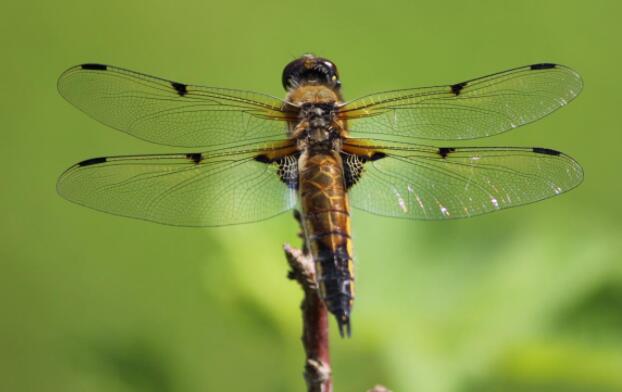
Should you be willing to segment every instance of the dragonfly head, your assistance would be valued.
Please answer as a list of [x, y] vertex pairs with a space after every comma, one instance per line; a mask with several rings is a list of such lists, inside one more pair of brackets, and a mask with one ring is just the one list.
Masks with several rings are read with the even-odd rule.
[[329, 60], [309, 54], [306, 54], [301, 57], [293, 61], [286, 65], [283, 71], [282, 78], [283, 87], [288, 90], [307, 84], [320, 84], [325, 85], [333, 89], [338, 90], [341, 86], [336, 65]]

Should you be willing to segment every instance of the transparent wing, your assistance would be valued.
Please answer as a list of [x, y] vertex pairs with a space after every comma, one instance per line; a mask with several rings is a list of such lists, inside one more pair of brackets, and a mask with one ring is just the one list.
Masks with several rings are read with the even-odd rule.
[[67, 69], [58, 79], [58, 90], [65, 99], [90, 116], [108, 126], [153, 143], [183, 147], [207, 147], [228, 145], [243, 141], [262, 141], [283, 139], [287, 133], [284, 121], [289, 114], [283, 110], [286, 106], [283, 101], [270, 96], [247, 91], [187, 85], [111, 66], [96, 64], [84, 64]]
[[[286, 179], [296, 177], [297, 167], [286, 157], [270, 162], [264, 152], [258, 150], [239, 153], [231, 152], [125, 156], [89, 159], [72, 166], [58, 179], [57, 188], [59, 194], [68, 200], [84, 206], [114, 214], [178, 226], [217, 226], [252, 222], [268, 218], [290, 209], [295, 205], [295, 186], [286, 184]], [[295, 171], [288, 176], [283, 174], [284, 170]]]
[[369, 157], [364, 164], [360, 177], [350, 190], [350, 200], [354, 207], [379, 215], [412, 219], [442, 219], [463, 218], [530, 203], [557, 195], [576, 187], [582, 182], [583, 174], [581, 166], [569, 156], [554, 150], [542, 148], [442, 148], [408, 145], [389, 145], [367, 141], [366, 147], [351, 139], [344, 146], [344, 150]]
[[341, 110], [342, 116], [349, 119], [349, 131], [356, 137], [365, 134], [370, 137], [381, 139], [385, 135], [409, 138], [445, 140], [470, 139], [491, 136], [536, 120], [563, 106], [576, 97], [582, 89], [582, 80], [576, 72], [565, 66], [545, 63], [521, 67], [448, 86], [420, 88], [391, 91], [367, 96], [347, 103]]

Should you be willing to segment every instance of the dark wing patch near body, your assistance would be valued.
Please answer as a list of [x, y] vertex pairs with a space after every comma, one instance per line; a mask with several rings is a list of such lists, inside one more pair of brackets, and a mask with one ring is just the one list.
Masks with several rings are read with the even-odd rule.
[[344, 174], [346, 185], [346, 189], [349, 189], [358, 182], [363, 172], [365, 162], [369, 159], [364, 157], [346, 153], [341, 153], [344, 169]]
[[81, 65], [81, 69], [86, 70], [99, 70], [103, 71], [107, 70], [107, 66], [102, 64], [89, 63], [87, 64], [83, 64]]
[[547, 148], [535, 147], [531, 150], [535, 153], [544, 154], [549, 155], [558, 156], [562, 153], [559, 151]]
[[272, 158], [271, 160], [267, 155], [262, 154], [255, 157], [254, 159], [259, 162], [266, 163], [268, 164], [273, 162]]
[[532, 70], [535, 70], [552, 69], [556, 67], [556, 64], [550, 63], [541, 63], [537, 64], [534, 64], [530, 66], [531, 71]]
[[375, 161], [383, 158], [386, 157], [386, 154], [382, 152], [376, 152], [371, 155], [371, 157], [367, 160], [371, 161]]
[[446, 158], [449, 153], [454, 152], [455, 152], [455, 148], [451, 147], [440, 147], [438, 150], [439, 155], [443, 158]]
[[274, 159], [269, 158], [267, 155], [262, 154], [255, 157], [254, 160], [261, 163], [278, 165], [277, 174], [283, 183], [284, 183], [291, 189], [298, 189], [298, 160], [299, 154], [288, 155]]
[[369, 156], [365, 155], [359, 155], [342, 152], [341, 155], [344, 168], [344, 173], [346, 184], [346, 189], [349, 189], [359, 181], [364, 170], [364, 165], [368, 162], [374, 162], [386, 157], [387, 154], [380, 152], [375, 152]]
[[104, 163], [108, 160], [107, 159], [106, 157], [99, 157], [97, 158], [93, 158], [82, 161], [78, 163], [78, 166], [82, 167], [97, 164]]
[[181, 97], [185, 96], [188, 92], [187, 87], [187, 85], [182, 83], [176, 82], [171, 82], [172, 87], [174, 88]]
[[298, 189], [298, 179], [299, 175], [298, 170], [298, 154], [294, 155], [291, 155], [279, 158], [277, 162], [279, 166], [277, 172], [277, 174], [286, 185], [291, 189]]

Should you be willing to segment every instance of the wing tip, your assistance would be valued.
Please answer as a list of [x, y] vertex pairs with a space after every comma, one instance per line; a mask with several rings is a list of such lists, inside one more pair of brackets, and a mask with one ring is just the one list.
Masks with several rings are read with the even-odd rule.
[[63, 84], [64, 79], [68, 77], [75, 72], [84, 70], [85, 71], [108, 71], [110, 66], [106, 65], [97, 63], [84, 63], [82, 64], [76, 65], [69, 68], [62, 72], [57, 81], [57, 90], [62, 97], [71, 102], [66, 95], [64, 90], [65, 86]]
[[575, 97], [579, 94], [583, 87], [583, 80], [581, 76], [577, 71], [570, 67], [562, 64], [546, 62], [528, 65], [529, 70], [535, 71], [544, 70], [549, 70], [553, 69], [563, 71], [570, 74], [577, 80], [578, 84], [577, 89], [572, 91], [571, 98]]

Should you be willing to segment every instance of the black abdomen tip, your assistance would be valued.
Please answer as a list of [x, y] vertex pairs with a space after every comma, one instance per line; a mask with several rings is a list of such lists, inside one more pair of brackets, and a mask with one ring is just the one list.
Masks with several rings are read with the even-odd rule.
[[336, 319], [338, 324], [340, 336], [343, 338], [344, 337], [351, 337], [351, 326], [350, 319], [349, 315], [344, 313], [345, 314], [339, 315], [340, 314], [335, 314]]

